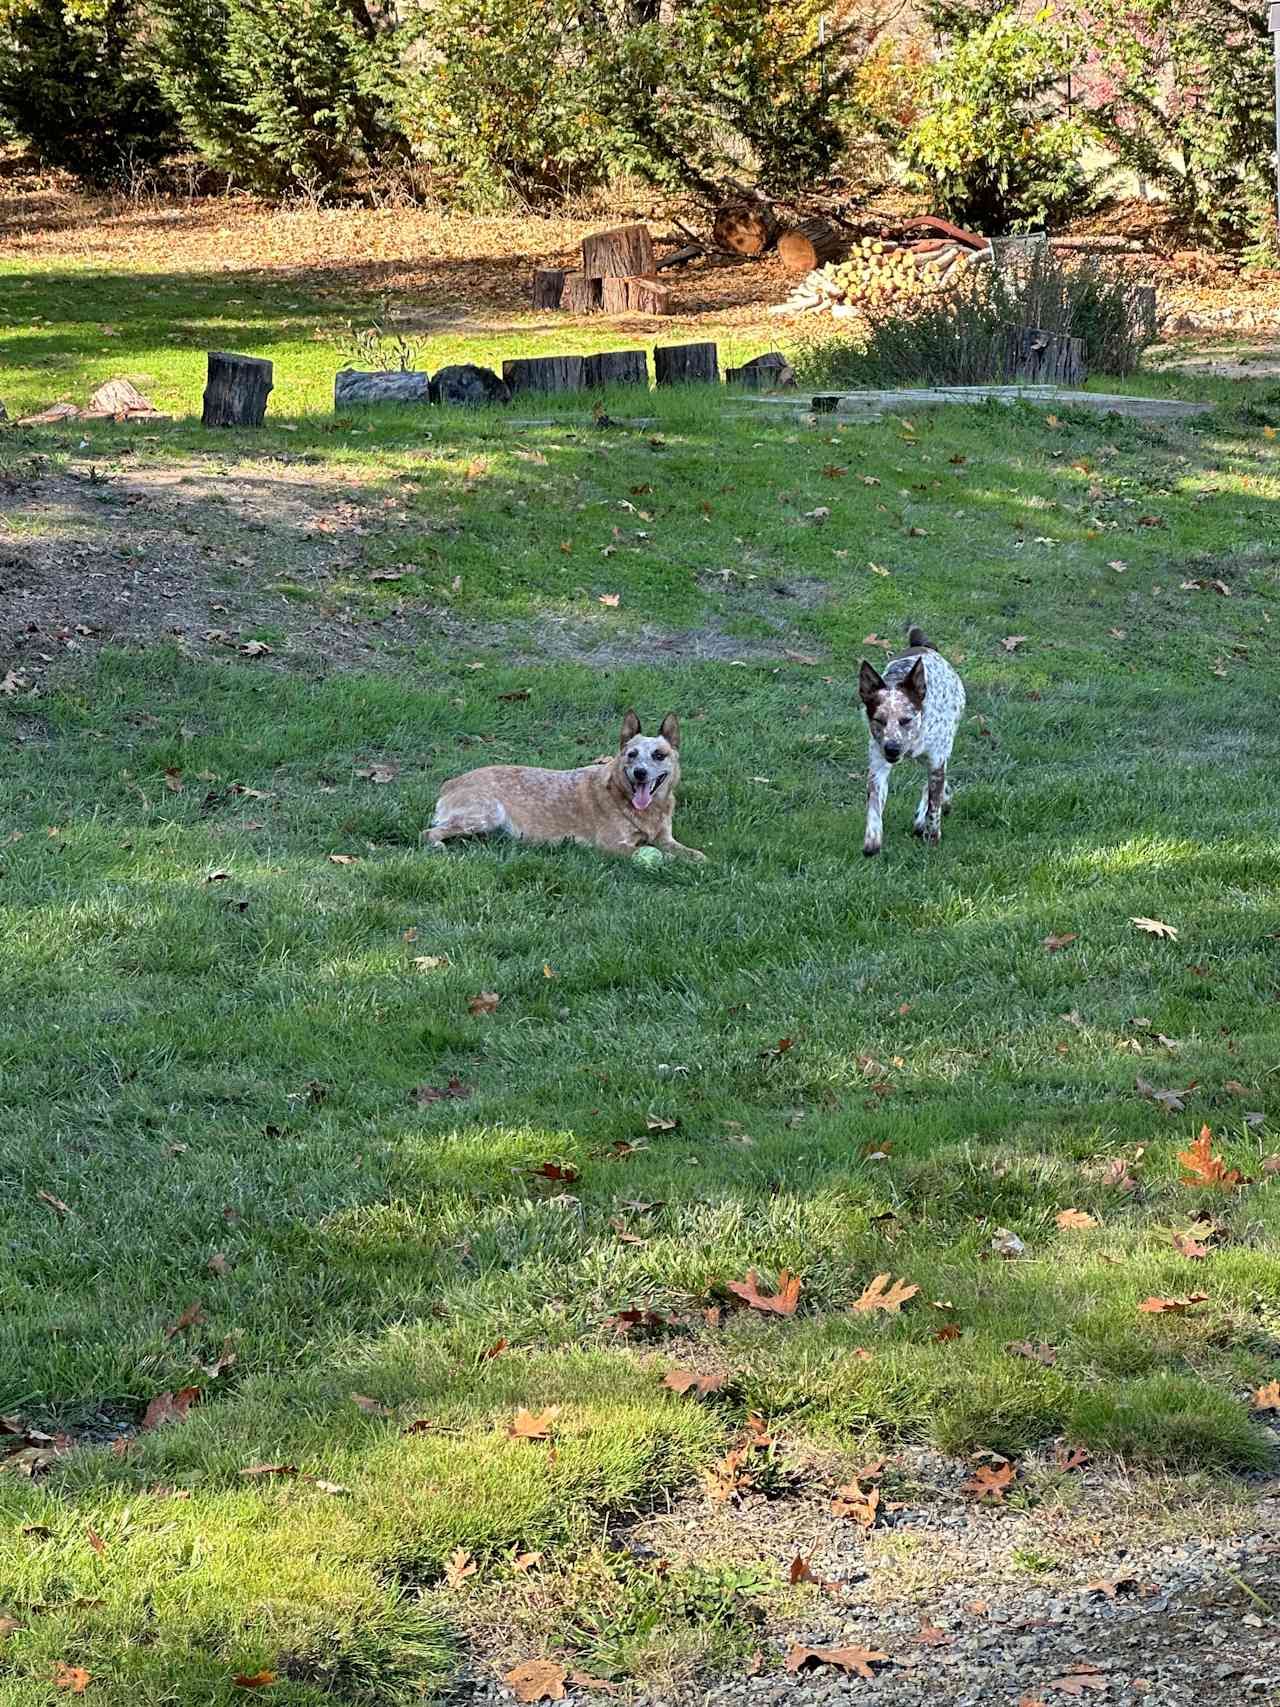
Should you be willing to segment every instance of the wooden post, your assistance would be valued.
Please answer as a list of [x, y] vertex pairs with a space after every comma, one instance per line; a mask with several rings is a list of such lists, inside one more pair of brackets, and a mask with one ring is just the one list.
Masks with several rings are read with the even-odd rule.
[[710, 341], [679, 346], [657, 346], [654, 350], [655, 378], [658, 385], [691, 382], [717, 383], [718, 377], [717, 345]]
[[202, 425], [207, 426], [261, 426], [264, 420], [268, 396], [273, 388], [273, 366], [272, 361], [221, 352], [208, 352], [207, 384], [203, 397]]
[[1148, 340], [1155, 340], [1158, 328], [1156, 287], [1152, 285], [1135, 285], [1130, 292], [1132, 316], [1135, 330]]
[[586, 386], [591, 389], [612, 384], [648, 384], [647, 358], [644, 350], [626, 350], [603, 353], [587, 357], [584, 364]]
[[584, 383], [584, 359], [576, 354], [538, 358], [504, 360], [502, 376], [512, 395], [524, 392], [560, 393], [581, 390]]
[[342, 369], [334, 377], [334, 406], [337, 411], [349, 406], [380, 403], [429, 403], [429, 374], [420, 370], [398, 371], [370, 371]]
[[778, 254], [788, 271], [797, 274], [806, 273], [841, 254], [847, 243], [840, 233], [826, 221], [816, 218], [807, 220], [782, 234], [777, 241]]
[[536, 268], [533, 275], [532, 295], [533, 305], [536, 309], [559, 309], [566, 275], [565, 269]]
[[1067, 386], [1081, 386], [1085, 380], [1084, 339], [1055, 335], [1037, 328], [1007, 327], [1005, 331], [1003, 371], [1008, 381]]
[[623, 277], [650, 274], [655, 270], [655, 250], [649, 231], [644, 224], [635, 224], [585, 236], [582, 242], [583, 270], [588, 278]]
[[602, 280], [598, 277], [590, 277], [582, 273], [570, 273], [565, 275], [560, 303], [561, 307], [569, 312], [582, 313], [593, 312], [600, 308], [602, 303]]
[[713, 241], [721, 248], [746, 256], [756, 256], [765, 252], [777, 238], [779, 223], [771, 207], [766, 202], [730, 204], [717, 209], [712, 228]]

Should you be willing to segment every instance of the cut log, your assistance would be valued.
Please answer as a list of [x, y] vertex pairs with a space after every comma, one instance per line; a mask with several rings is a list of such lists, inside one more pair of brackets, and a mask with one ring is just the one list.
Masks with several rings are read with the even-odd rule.
[[584, 358], [578, 355], [507, 360], [503, 364], [503, 379], [512, 395], [524, 392], [558, 393], [582, 390], [584, 383]]
[[554, 309], [560, 307], [566, 273], [564, 269], [539, 268], [534, 270], [532, 290], [533, 306], [537, 309]]
[[560, 306], [570, 312], [583, 313], [597, 311], [602, 305], [602, 278], [588, 276], [583, 273], [570, 272], [565, 275], [560, 302]]
[[720, 248], [746, 256], [757, 256], [769, 249], [776, 240], [779, 232], [779, 223], [771, 207], [766, 202], [731, 203], [716, 210], [712, 229], [713, 239]]
[[627, 281], [628, 289], [628, 307], [630, 312], [654, 316], [665, 316], [673, 312], [670, 288], [648, 278], [632, 278]]
[[652, 273], [655, 269], [655, 254], [653, 242], [647, 227], [642, 224], [633, 224], [586, 236], [582, 241], [583, 271], [587, 278], [627, 277]]
[[777, 240], [778, 253], [788, 271], [797, 274], [807, 273], [838, 257], [846, 248], [846, 238], [825, 220], [810, 219], [783, 233]]
[[118, 421], [134, 419], [168, 419], [127, 379], [115, 378], [106, 382], [93, 393], [84, 412], [85, 418], [111, 418]]
[[610, 314], [625, 313], [630, 309], [629, 288], [630, 280], [626, 278], [608, 277], [601, 281], [602, 291], [601, 303], [603, 311]]
[[1084, 339], [1053, 335], [1043, 329], [1008, 327], [1005, 331], [1003, 374], [1008, 381], [1074, 387], [1082, 385], [1086, 376], [1084, 362]]
[[510, 391], [505, 381], [490, 369], [472, 364], [458, 364], [444, 367], [435, 373], [430, 385], [430, 403], [435, 404], [474, 405], [494, 403], [504, 404], [510, 401]]
[[60, 403], [51, 406], [43, 411], [19, 418], [17, 425], [21, 427], [47, 424], [51, 425], [78, 418], [81, 412], [76, 405], [69, 403]]
[[222, 352], [208, 352], [207, 384], [203, 397], [202, 424], [207, 427], [222, 426], [261, 426], [264, 420], [268, 397], [273, 387], [273, 366], [272, 361]]
[[658, 385], [693, 382], [716, 383], [718, 379], [718, 364], [717, 345], [712, 342], [700, 342], [678, 346], [657, 346], [654, 350], [655, 377]]
[[340, 410], [348, 406], [383, 403], [428, 403], [430, 379], [426, 371], [369, 371], [345, 369], [336, 373], [334, 385], [334, 410]]
[[771, 391], [796, 388], [794, 370], [780, 352], [769, 352], [749, 361], [740, 367], [727, 369], [725, 373], [726, 384], [757, 391]]
[[585, 383], [590, 388], [620, 384], [648, 384], [647, 358], [644, 350], [625, 350], [592, 355], [585, 359]]

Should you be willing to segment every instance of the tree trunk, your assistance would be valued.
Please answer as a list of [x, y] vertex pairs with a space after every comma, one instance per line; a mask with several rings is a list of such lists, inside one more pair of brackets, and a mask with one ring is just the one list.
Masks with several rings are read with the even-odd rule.
[[576, 354], [541, 358], [517, 359], [504, 361], [502, 375], [512, 395], [522, 392], [560, 393], [581, 390], [584, 384], [584, 359]]
[[673, 313], [670, 288], [648, 278], [632, 278], [627, 280], [627, 302], [629, 312], [654, 316], [664, 316]]
[[692, 382], [716, 383], [718, 379], [718, 365], [717, 346], [712, 342], [700, 342], [678, 346], [657, 346], [654, 350], [655, 377], [658, 385]]
[[582, 273], [570, 272], [565, 275], [560, 303], [561, 307], [569, 312], [580, 313], [593, 312], [600, 308], [602, 301], [602, 280], [598, 277], [590, 277]]
[[766, 202], [729, 204], [717, 210], [712, 227], [713, 239], [720, 248], [747, 256], [759, 255], [772, 246], [778, 235], [779, 223], [771, 207]]
[[1158, 323], [1156, 287], [1152, 285], [1137, 285], [1131, 288], [1130, 297], [1132, 322], [1136, 331], [1150, 340], [1156, 339]]
[[1068, 387], [1081, 386], [1086, 376], [1084, 362], [1084, 340], [1052, 334], [1041, 329], [1009, 327], [1005, 330], [1004, 374], [1008, 381], [1059, 385]]
[[218, 352], [208, 352], [207, 384], [203, 397], [202, 425], [207, 426], [261, 426], [264, 420], [268, 396], [273, 388], [273, 364], [268, 360]]
[[532, 291], [533, 305], [535, 309], [554, 309], [560, 307], [566, 274], [564, 269], [539, 268], [534, 270]]
[[593, 355], [585, 359], [585, 379], [588, 389], [613, 384], [648, 384], [647, 358], [644, 350], [626, 350]]
[[777, 241], [778, 253], [788, 271], [797, 274], [804, 274], [839, 256], [847, 246], [844, 237], [826, 221], [814, 218], [806, 221], [782, 234]]
[[655, 255], [653, 242], [647, 227], [642, 224], [634, 224], [584, 237], [582, 242], [583, 270], [588, 278], [627, 277], [652, 273], [655, 269]]
[[334, 408], [339, 411], [347, 406], [382, 403], [427, 403], [429, 399], [429, 375], [424, 371], [369, 371], [342, 369], [334, 377]]

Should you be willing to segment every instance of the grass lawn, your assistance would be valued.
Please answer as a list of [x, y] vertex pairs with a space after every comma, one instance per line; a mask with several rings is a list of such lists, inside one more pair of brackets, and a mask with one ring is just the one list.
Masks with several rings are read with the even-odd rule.
[[[1184, 1498], [1231, 1500], [1276, 1449], [1250, 1394], [1280, 1373], [1280, 1175], [1275, 1175], [1280, 908], [1275, 641], [1280, 402], [1264, 388], [1197, 381], [1218, 412], [1169, 429], [1063, 411], [972, 409], [845, 429], [735, 413], [699, 392], [606, 404], [654, 425], [597, 430], [580, 404], [471, 415], [392, 411], [336, 424], [325, 412], [335, 353], [310, 335], [326, 305], [246, 283], [240, 320], [191, 281], [83, 275], [18, 280], [29, 310], [0, 382], [11, 415], [122, 370], [181, 418], [147, 431], [98, 423], [1, 439], [0, 583], [8, 593], [61, 569], [92, 630], [129, 586], [172, 580], [182, 618], [75, 662], [48, 633], [0, 660], [35, 686], [0, 701], [0, 921], [6, 1026], [0, 1036], [0, 1413], [71, 1442], [24, 1447], [0, 1482], [0, 1685], [4, 1707], [44, 1705], [60, 1664], [90, 1673], [89, 1700], [132, 1707], [245, 1699], [235, 1680], [270, 1671], [273, 1703], [404, 1703], [433, 1692], [472, 1651], [497, 1664], [545, 1654], [618, 1682], [739, 1663], [759, 1640], [725, 1615], [721, 1563], [642, 1570], [606, 1536], [691, 1489], [758, 1412], [798, 1466], [812, 1453], [999, 1452], [1018, 1462], [1028, 1510], [1061, 1483], [1045, 1459], [1059, 1439], [1154, 1487], [1173, 1522]], [[479, 762], [581, 763], [609, 749], [626, 705], [682, 713], [685, 786], [674, 829], [710, 863], [648, 872], [585, 853], [483, 845], [427, 858], [416, 844], [442, 778]], [[860, 857], [865, 740], [854, 687], [859, 656], [886, 657], [909, 617], [921, 620], [965, 675], [971, 712], [955, 748], [956, 806], [936, 851], [907, 835], [918, 778], [896, 777], [881, 860]], [[275, 357], [274, 427], [210, 439], [191, 418], [211, 343]], [[726, 1286], [754, 1269], [768, 1291], [785, 1268], [804, 1283], [793, 1317], [737, 1307]], [[1203, 1125], [1244, 1186], [1186, 1185], [1177, 1157]], [[897, 1313], [854, 1308], [880, 1273], [920, 1288]], [[187, 1419], [136, 1433], [156, 1397], [196, 1387]], [[673, 1367], [725, 1378], [705, 1400], [663, 1389]], [[552, 1408], [548, 1439], [512, 1438], [517, 1411]], [[1143, 1300], [1199, 1293], [1194, 1309], [1141, 1312]], [[496, 352], [479, 337], [425, 362]], [[1049, 1364], [1008, 1351], [1022, 1340], [1054, 1348]], [[1173, 1242], [1203, 1220], [1198, 1260]]]

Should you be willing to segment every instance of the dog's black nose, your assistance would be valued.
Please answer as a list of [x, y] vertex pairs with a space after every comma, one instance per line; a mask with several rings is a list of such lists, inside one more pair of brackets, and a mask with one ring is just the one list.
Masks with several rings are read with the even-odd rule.
[[635, 766], [632, 772], [633, 778], [638, 782], [642, 782], [646, 780], [648, 772], [645, 766]]
[[883, 749], [884, 754], [887, 760], [891, 762], [895, 761], [901, 756], [902, 748], [896, 744], [886, 744]]

